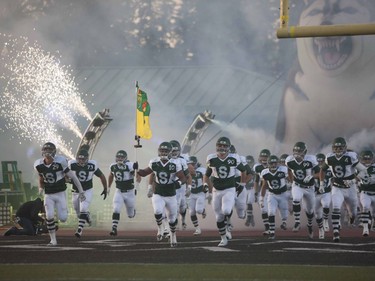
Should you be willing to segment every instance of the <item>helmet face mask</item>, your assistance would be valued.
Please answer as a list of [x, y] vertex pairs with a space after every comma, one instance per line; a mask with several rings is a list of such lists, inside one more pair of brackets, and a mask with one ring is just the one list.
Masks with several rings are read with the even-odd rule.
[[340, 137], [336, 138], [335, 138], [332, 144], [332, 152], [337, 156], [335, 157], [340, 157], [346, 152], [347, 148], [346, 142], [344, 138]]
[[172, 149], [172, 145], [168, 142], [162, 142], [159, 146], [158, 151], [158, 155], [160, 158], [160, 159], [165, 161], [169, 159], [171, 155]]
[[305, 143], [301, 142], [298, 142], [294, 145], [293, 150], [293, 154], [294, 158], [298, 161], [302, 161], [307, 152], [307, 148]]
[[53, 143], [49, 142], [48, 142], [44, 144], [42, 148], [42, 156], [46, 158], [54, 158], [56, 154], [56, 147]]
[[269, 150], [268, 149], [264, 149], [262, 150], [261, 150], [258, 158], [258, 162], [262, 164], [263, 166], [267, 167], [268, 165], [268, 158], [269, 158], [271, 154]]
[[278, 168], [279, 164], [279, 160], [277, 156], [275, 155], [271, 155], [267, 160], [269, 170], [272, 172], [275, 172]]
[[221, 137], [217, 140], [216, 145], [216, 151], [219, 156], [226, 156], [229, 152], [231, 144], [229, 138], [225, 137]]
[[83, 150], [79, 151], [76, 159], [78, 164], [79, 165], [83, 167], [88, 163], [89, 156], [87, 151], [86, 150]]
[[321, 153], [320, 153], [316, 155], [316, 159], [318, 163], [320, 166], [323, 165], [323, 164], [325, 160], [325, 155]]
[[364, 166], [369, 167], [373, 164], [374, 157], [374, 153], [373, 155], [372, 151], [366, 150], [367, 151], [362, 151], [360, 154], [360, 161]]
[[120, 150], [116, 153], [115, 160], [116, 158], [116, 163], [119, 165], [123, 165], [127, 160], [127, 155], [126, 151], [122, 150]]

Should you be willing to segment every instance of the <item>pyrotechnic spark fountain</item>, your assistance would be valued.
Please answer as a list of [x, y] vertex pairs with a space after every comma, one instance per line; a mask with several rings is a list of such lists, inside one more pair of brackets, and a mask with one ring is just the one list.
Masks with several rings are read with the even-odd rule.
[[0, 34], [3, 38], [4, 45], [1, 54], [4, 70], [0, 78], [4, 83], [5, 87], [1, 99], [0, 109], [2, 117], [6, 120], [6, 129], [13, 129], [20, 140], [29, 140], [41, 143], [48, 141], [54, 141], [61, 153], [69, 157], [74, 157], [70, 144], [61, 138], [61, 132], [68, 129], [79, 138], [83, 138], [75, 119], [79, 115], [89, 120], [93, 120], [86, 106], [82, 100], [78, 89], [67, 66], [61, 65], [59, 58], [43, 50], [37, 43], [31, 44], [26, 37], [14, 38], [12, 36]]

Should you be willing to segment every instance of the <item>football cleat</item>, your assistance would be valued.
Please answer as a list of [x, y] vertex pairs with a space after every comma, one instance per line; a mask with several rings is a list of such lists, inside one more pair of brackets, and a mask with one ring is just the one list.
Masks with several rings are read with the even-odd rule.
[[229, 241], [230, 240], [232, 239], [232, 235], [230, 231], [227, 230], [226, 233], [226, 237]]
[[308, 237], [309, 239], [313, 239], [313, 229], [312, 224], [310, 227], [309, 225], [307, 226], [308, 230]]
[[325, 237], [325, 232], [324, 227], [320, 228], [319, 229], [319, 239], [324, 239]]
[[275, 233], [274, 232], [270, 232], [268, 239], [270, 240], [274, 240], [275, 238]]
[[227, 238], [223, 238], [218, 245], [219, 247], [223, 247], [228, 245], [228, 241]]
[[201, 230], [198, 226], [193, 234], [194, 235], [200, 235], [201, 234]]
[[158, 233], [157, 236], [157, 241], [159, 242], [163, 240], [163, 235]]
[[282, 223], [280, 226], [281, 229], [286, 230], [287, 230], [287, 224], [285, 221], [283, 222]]
[[117, 228], [112, 228], [112, 231], [110, 232], [110, 236], [117, 236]]
[[336, 242], [340, 242], [340, 236], [338, 231], [335, 231], [333, 234], [333, 241]]
[[47, 245], [48, 247], [52, 247], [57, 246], [57, 241], [50, 241]]
[[263, 236], [266, 236], [270, 234], [270, 231], [269, 230], [265, 230], [263, 233]]
[[82, 232], [82, 228], [78, 228], [76, 232], [75, 231], [75, 235], [77, 238], [81, 238]]
[[301, 228], [301, 226], [299, 222], [296, 222], [294, 225], [293, 229], [291, 230], [294, 232], [298, 232]]
[[328, 232], [330, 230], [329, 223], [328, 219], [324, 219], [323, 222], [323, 227], [325, 232]]

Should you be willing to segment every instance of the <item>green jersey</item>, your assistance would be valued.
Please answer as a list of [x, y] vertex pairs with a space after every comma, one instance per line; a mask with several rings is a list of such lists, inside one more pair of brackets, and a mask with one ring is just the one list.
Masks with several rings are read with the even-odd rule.
[[206, 175], [210, 177], [211, 175], [212, 182], [215, 189], [220, 190], [231, 188], [236, 186], [236, 168], [241, 172], [247, 171], [245, 167], [241, 161], [240, 156], [236, 154], [229, 153], [227, 157], [221, 160], [216, 153], [208, 155], [206, 163], [207, 163], [207, 168]]
[[164, 197], [172, 196], [176, 195], [176, 187], [175, 185], [176, 173], [182, 170], [180, 162], [175, 159], [170, 159], [165, 163], [162, 162], [159, 157], [151, 160], [149, 164], [149, 168], [154, 172], [155, 176], [155, 190], [154, 194], [157, 194]]

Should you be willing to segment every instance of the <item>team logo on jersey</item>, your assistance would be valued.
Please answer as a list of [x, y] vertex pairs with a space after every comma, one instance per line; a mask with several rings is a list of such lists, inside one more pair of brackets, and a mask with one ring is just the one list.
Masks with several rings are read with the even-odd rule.
[[57, 163], [53, 163], [51, 167], [53, 168], [51, 169], [55, 171], [59, 169], [59, 165]]

